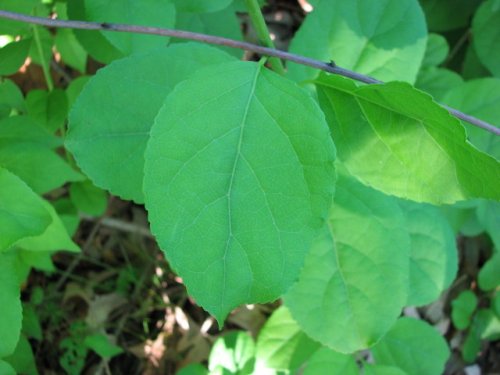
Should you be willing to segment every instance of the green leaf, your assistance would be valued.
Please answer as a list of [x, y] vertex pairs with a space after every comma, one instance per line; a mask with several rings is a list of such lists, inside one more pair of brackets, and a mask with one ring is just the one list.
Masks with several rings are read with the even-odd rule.
[[447, 0], [419, 0], [422, 7], [425, 13], [429, 30], [434, 31], [447, 31], [463, 27], [469, 24], [470, 18], [481, 1], [482, 0], [455, 0], [451, 1]]
[[14, 370], [10, 364], [0, 359], [0, 374], [5, 375], [16, 375], [16, 371]]
[[62, 198], [51, 202], [57, 212], [59, 217], [63, 223], [68, 233], [71, 237], [75, 234], [80, 222], [80, 219], [78, 215], [78, 211], [74, 205], [69, 198]]
[[21, 41], [12, 42], [1, 48], [0, 49], [0, 75], [10, 75], [16, 73], [19, 69], [24, 63], [28, 55], [30, 48], [31, 40], [19, 40]]
[[491, 301], [491, 307], [492, 309], [495, 313], [498, 319], [500, 319], [500, 291], [496, 291]]
[[445, 364], [450, 354], [447, 344], [443, 337], [432, 327], [422, 321], [406, 317], [400, 318], [387, 334], [372, 350], [376, 363], [380, 365], [386, 365], [398, 367], [409, 375], [439, 375], [443, 374]]
[[488, 0], [481, 4], [474, 16], [472, 24], [473, 44], [479, 58], [483, 65], [490, 70], [492, 74], [500, 78], [500, 50], [498, 47], [500, 44], [500, 29], [498, 26], [500, 23], [500, 0]]
[[233, 0], [211, 0], [207, 1], [193, 0], [172, 0], [176, 8], [179, 12], [194, 13], [206, 13], [218, 11], [223, 9], [229, 6]]
[[1, 120], [0, 121], [0, 147], [6, 147], [14, 143], [28, 143], [35, 147], [41, 147], [54, 148], [62, 145], [62, 142], [60, 138], [53, 135], [39, 125], [34, 120], [27, 116], [14, 116]]
[[36, 41], [37, 38], [33, 37], [30, 50], [29, 56], [32, 62], [36, 64], [41, 65], [47, 64], [50, 70], [50, 61], [52, 60], [53, 54], [52, 48], [54, 43], [53, 36], [46, 28], [36, 25], [32, 25], [33, 29], [36, 29], [39, 39], [39, 45]]
[[[119, 59], [125, 55], [117, 49], [100, 31], [90, 30], [82, 30], [74, 29], [73, 32], [80, 43], [89, 54], [93, 58], [100, 63], [107, 64], [116, 59]], [[80, 20], [84, 21], [89, 20], [87, 16], [84, 1], [86, 0], [72, 0], [67, 3], [67, 11], [68, 15], [71, 20]]]
[[[383, 80], [403, 80], [414, 83], [425, 52], [427, 33], [424, 16], [416, 0], [383, 0], [379, 1], [363, 0], [318, 0], [314, 10], [308, 15], [296, 34], [290, 45], [290, 52], [325, 61], [334, 60], [339, 66]], [[310, 80], [317, 76], [318, 70], [290, 63], [288, 70], [289, 76], [298, 81]]]
[[474, 362], [481, 348], [481, 341], [482, 339], [491, 341], [500, 339], [500, 319], [489, 309], [480, 309], [474, 316], [473, 321], [462, 347], [462, 355], [465, 361], [469, 363]]
[[22, 325], [22, 332], [28, 337], [41, 341], [43, 337], [42, 329], [40, 323], [38, 316], [35, 310], [31, 304], [25, 303], [22, 307], [23, 316]]
[[446, 219], [437, 208], [429, 205], [419, 204], [409, 201], [401, 202], [411, 240], [410, 265], [408, 298], [405, 304], [411, 306], [420, 306], [430, 303], [439, 297], [444, 290], [450, 286], [456, 275], [458, 267], [458, 257], [454, 232]]
[[4, 358], [15, 370], [17, 374], [30, 375], [38, 375], [38, 373], [35, 360], [31, 346], [27, 338], [23, 335], [21, 335], [14, 352], [8, 357]]
[[[39, 0], [0, 0], [0, 9], [7, 11], [20, 13], [27, 14], [31, 14], [33, 8], [39, 4]], [[14, 21], [6, 19], [2, 19], [0, 23], [0, 35], [4, 34], [11, 35], [20, 35], [29, 32], [31, 25], [27, 23], [23, 22]]]
[[[170, 28], [174, 28], [175, 20], [175, 6], [168, 0], [144, 0], [140, 2], [129, 0], [116, 1], [112, 0], [84, 0], [85, 12], [86, 19], [90, 21], [129, 24], [144, 26]], [[139, 52], [145, 52], [152, 49], [164, 46], [168, 43], [169, 37], [131, 33], [102, 32], [106, 39], [122, 53], [126, 55]]]
[[301, 329], [291, 315], [288, 309], [284, 305], [273, 313], [261, 330], [258, 337], [256, 349], [256, 371], [260, 368], [268, 368], [286, 371], [295, 371], [318, 349], [320, 345], [308, 337]]
[[43, 251], [41, 252], [64, 250], [74, 252], [78, 252], [80, 249], [71, 239], [68, 234], [64, 225], [58, 216], [55, 210], [49, 202], [41, 201], [46, 210], [50, 213], [52, 220], [51, 224], [47, 228], [41, 235], [26, 238], [22, 239], [15, 244], [17, 246], [25, 250], [34, 251]]
[[248, 62], [234, 62], [209, 67], [199, 71], [190, 79], [182, 83], [170, 94], [155, 121], [146, 152], [144, 191], [152, 229], [173, 268], [179, 273], [192, 296], [221, 323], [231, 309], [243, 303], [272, 301], [284, 293], [296, 278], [317, 229], [322, 226], [333, 195], [335, 179], [335, 149], [322, 113], [313, 99], [302, 89], [290, 81], [266, 69], [260, 64]]
[[85, 86], [90, 79], [92, 77], [88, 76], [81, 76], [71, 81], [69, 85], [66, 90], [66, 94], [68, 99], [68, 107], [71, 108]]
[[0, 251], [4, 250], [8, 248], [24, 237], [38, 235], [44, 232], [52, 220], [50, 214], [46, 209], [42, 199], [38, 196], [19, 178], [5, 169], [0, 167], [0, 207], [0, 228], [2, 228], [2, 234], [0, 237]]
[[298, 281], [284, 297], [286, 305], [304, 332], [312, 338], [341, 353], [351, 353], [372, 346], [387, 332], [397, 319], [407, 298], [410, 240], [406, 230], [402, 211], [394, 199], [363, 185], [347, 175], [339, 174], [334, 204], [331, 210], [328, 224], [316, 239], [306, 259], [305, 265]]
[[24, 97], [21, 91], [14, 82], [8, 79], [5, 79], [0, 82], [0, 119], [10, 116], [12, 110], [21, 111], [25, 109]]
[[207, 369], [203, 366], [201, 364], [193, 363], [192, 363], [180, 369], [176, 374], [177, 375], [208, 375], [209, 373]]
[[248, 333], [239, 331], [241, 332], [231, 332], [217, 339], [214, 344], [210, 353], [208, 364], [209, 369], [212, 371], [219, 366], [239, 375], [251, 374], [253, 370], [255, 359], [255, 345], [253, 340]]
[[[22, 309], [20, 297], [20, 287], [14, 264], [15, 257], [10, 256], [11, 254], [0, 252], [0, 306], [2, 306], [2, 316], [0, 320], [0, 359], [13, 353], [15, 349], [20, 336], [22, 321]], [[0, 180], [2, 180], [2, 175], [0, 169]], [[3, 180], [0, 186], [4, 187]], [[2, 223], [2, 233], [4, 226]]]
[[36, 120], [49, 131], [54, 132], [63, 127], [68, 113], [68, 101], [65, 92], [61, 89], [56, 89], [49, 92], [44, 90], [31, 90], [26, 97], [26, 103], [28, 115]]
[[462, 77], [453, 71], [447, 69], [434, 67], [428, 67], [420, 71], [418, 75], [417, 80], [415, 83], [415, 88], [424, 91], [433, 96], [434, 99], [438, 101], [443, 101], [443, 97], [451, 90], [459, 86], [463, 83]]
[[500, 228], [500, 202], [487, 201], [483, 201], [479, 202], [477, 206], [477, 217], [479, 222], [492, 239], [493, 243], [495, 249], [500, 250], [500, 231], [497, 229]]
[[70, 187], [70, 197], [75, 206], [81, 211], [89, 215], [98, 216], [102, 215], [106, 210], [108, 202], [106, 192], [92, 184], [91, 180], [84, 180], [86, 181], [72, 183]]
[[120, 354], [123, 353], [123, 349], [120, 347], [110, 342], [109, 338], [103, 334], [91, 334], [93, 335], [86, 336], [83, 342], [84, 345], [95, 352], [101, 357], [107, 359], [111, 358]]
[[0, 165], [10, 170], [21, 178], [37, 193], [42, 194], [46, 193], [70, 181], [79, 181], [85, 178], [82, 175], [74, 170], [60, 157], [52, 150], [43, 146], [38, 146], [28, 142], [21, 142], [3, 146], [0, 149]]
[[365, 364], [363, 368], [364, 368], [364, 375], [407, 375], [407, 373], [400, 369], [401, 368], [391, 366], [375, 365]]
[[218, 49], [195, 43], [182, 43], [141, 56], [133, 56], [117, 61], [102, 69], [88, 82], [74, 105], [69, 118], [69, 130], [66, 142], [66, 146], [73, 154], [80, 168], [91, 178], [95, 185], [105, 189], [125, 199], [131, 199], [139, 203], [143, 202], [142, 184], [144, 164], [144, 153], [152, 124], [165, 98], [179, 82], [184, 80], [201, 67], [232, 60], [232, 58]]
[[348, 355], [336, 352], [330, 349], [323, 347], [316, 352], [307, 363], [303, 372], [301, 373], [304, 375], [322, 375], [326, 374], [331, 375], [356, 375], [360, 374], [355, 358], [351, 355]]
[[452, 310], [451, 314], [452, 322], [456, 328], [462, 330], [466, 329], [470, 325], [472, 316], [477, 306], [478, 301], [476, 296], [473, 292], [469, 290], [465, 290], [458, 295], [451, 303]]
[[[447, 104], [464, 112], [500, 127], [500, 79], [490, 77], [481, 79], [472, 80], [455, 87], [452, 87], [442, 99]], [[469, 141], [480, 150], [489, 154], [500, 160], [500, 138], [492, 133], [466, 123], [464, 123]]]
[[465, 53], [465, 57], [463, 62], [461, 75], [465, 80], [469, 80], [477, 78], [488, 77], [491, 75], [489, 71], [480, 61], [478, 57], [473, 44], [472, 43], [468, 45]]
[[426, 67], [437, 66], [441, 64], [446, 58], [449, 52], [449, 47], [446, 38], [439, 34], [430, 33], [428, 37], [426, 49], [424, 57], [422, 63], [422, 67]]
[[[195, 13], [178, 13], [176, 19], [176, 28], [182, 30], [186, 30], [199, 33], [224, 37], [236, 40], [243, 40], [240, 23], [233, 6], [232, 6], [220, 11], [212, 13], [203, 13], [199, 14]], [[217, 47], [239, 59], [243, 56], [243, 51], [238, 49], [223, 46]], [[179, 42], [187, 42], [184, 40], [172, 38], [170, 43]]]
[[484, 264], [479, 273], [478, 278], [479, 287], [484, 291], [488, 291], [500, 286], [500, 251], [498, 251]]
[[86, 69], [87, 57], [87, 53], [81, 45], [74, 34], [73, 30], [69, 29], [58, 29], [55, 39], [55, 47], [59, 52], [64, 63], [82, 73], [84, 73]]
[[325, 113], [337, 145], [339, 158], [350, 172], [364, 183], [386, 193], [421, 202], [436, 204], [450, 203], [471, 198], [483, 198], [500, 199], [500, 184], [491, 183], [500, 179], [500, 164], [491, 157], [480, 152], [465, 140], [465, 132], [459, 121], [433, 101], [431, 97], [402, 82], [393, 82], [382, 85], [370, 85], [357, 88], [353, 82], [341, 77], [324, 75], [317, 82], [320, 104]]

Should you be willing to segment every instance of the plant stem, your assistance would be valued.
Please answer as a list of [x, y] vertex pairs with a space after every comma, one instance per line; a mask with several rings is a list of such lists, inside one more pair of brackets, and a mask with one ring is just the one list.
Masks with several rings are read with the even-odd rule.
[[33, 26], [33, 33], [36, 46], [39, 56], [44, 76], [47, 86], [49, 91], [52, 91], [54, 89], [54, 85], [50, 72], [49, 64], [45, 59], [42, 47], [40, 34], [38, 28], [38, 26], [34, 25]]
[[[259, 5], [258, 0], [245, 0], [247, 9], [252, 23], [254, 27], [258, 37], [261, 43], [265, 46], [269, 48], [276, 49], [272, 40], [264, 18]], [[286, 72], [281, 60], [275, 57], [270, 57], [269, 62], [273, 70], [283, 76]]]
[[[350, 78], [357, 81], [369, 84], [381, 84], [383, 82], [370, 77], [338, 66], [329, 62], [321, 61], [279, 50], [260, 46], [254, 44], [211, 35], [171, 29], [133, 25], [64, 20], [51, 19], [26, 15], [18, 13], [0, 10], [0, 18], [4, 18], [18, 21], [51, 27], [93, 30], [101, 30], [119, 32], [129, 32], [142, 34], [168, 36], [182, 39], [191, 40], [245, 50], [252, 51], [264, 55], [276, 57], [331, 73]], [[490, 132], [496, 135], [500, 135], [500, 129], [494, 125], [446, 106], [440, 105], [445, 108], [454, 116], [459, 119]]]

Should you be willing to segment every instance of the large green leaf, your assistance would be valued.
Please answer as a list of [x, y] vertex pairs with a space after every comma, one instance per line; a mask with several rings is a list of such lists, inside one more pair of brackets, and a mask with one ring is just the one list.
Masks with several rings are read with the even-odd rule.
[[500, 50], [498, 47], [500, 44], [500, 27], [497, 26], [500, 24], [500, 0], [489, 0], [481, 4], [474, 17], [472, 25], [472, 31], [474, 36], [473, 43], [478, 56], [483, 65], [491, 71], [496, 76], [500, 78]]
[[335, 149], [322, 113], [313, 99], [302, 89], [290, 81], [266, 69], [260, 64], [248, 62], [233, 62], [206, 68], [178, 86], [170, 95], [156, 118], [146, 152], [144, 191], [152, 229], [173, 268], [180, 274], [193, 297], [221, 323], [231, 309], [243, 303], [264, 302], [276, 299], [286, 291], [298, 274], [313, 237], [325, 218], [333, 195], [335, 179], [334, 167]]
[[[382, 80], [402, 80], [414, 82], [425, 52], [427, 33], [424, 16], [416, 0], [382, 0], [378, 1], [366, 0], [321, 0], [316, 2], [315, 10], [308, 15], [292, 41], [290, 51], [301, 55], [326, 61], [334, 60], [339, 66], [372, 76]], [[304, 66], [289, 63], [289, 75], [296, 80], [301, 81], [314, 78], [318, 71]]]
[[363, 366], [364, 370], [364, 375], [408, 375], [404, 371], [397, 367], [392, 366], [376, 365], [366, 364]]
[[[36, 0], [0, 0], [0, 9], [7, 11], [22, 13], [26, 14], [30, 14], [34, 8], [39, 2]], [[18, 22], [11, 20], [3, 19], [0, 23], [0, 35], [4, 34], [11, 35], [20, 35], [29, 32], [31, 25], [27, 23], [22, 22]]]
[[372, 346], [386, 333], [396, 320], [407, 299], [410, 239], [405, 227], [404, 217], [400, 208], [394, 199], [359, 183], [354, 178], [340, 174], [336, 189], [335, 201], [327, 225], [316, 239], [306, 259], [305, 265], [298, 281], [285, 296], [285, 303], [300, 326], [310, 337], [339, 352], [350, 353]]
[[419, 204], [409, 201], [399, 203], [403, 208], [411, 241], [409, 284], [408, 298], [406, 304], [412, 306], [421, 306], [432, 302], [451, 284], [456, 275], [458, 266], [458, 258], [454, 232], [446, 219], [438, 208], [429, 205]]
[[443, 337], [432, 327], [422, 321], [410, 318], [401, 318], [397, 322], [387, 334], [372, 350], [376, 363], [382, 365], [387, 365], [399, 367], [409, 375], [439, 375], [443, 374], [445, 364], [450, 354], [447, 344]]
[[[0, 304], [1, 308], [0, 331], [0, 359], [13, 353], [15, 349], [20, 336], [22, 321], [22, 310], [20, 296], [20, 286], [15, 270], [14, 261], [15, 257], [11, 256], [13, 254], [8, 254], [0, 252]], [[2, 238], [4, 229], [2, 224]], [[0, 177], [2, 172], [0, 171]]]
[[133, 56], [117, 61], [102, 69], [87, 83], [73, 107], [69, 120], [69, 130], [66, 142], [66, 146], [73, 154], [80, 168], [92, 179], [95, 184], [125, 199], [131, 199], [137, 202], [143, 202], [142, 184], [144, 164], [144, 152], [153, 121], [166, 97], [178, 83], [184, 80], [201, 67], [232, 60], [232, 58], [218, 49], [195, 43], [182, 43], [143, 55]]
[[227, 7], [234, 0], [211, 0], [207, 1], [193, 0], [173, 0], [177, 10], [181, 12], [196, 13], [205, 13], [218, 11], [223, 9]]
[[500, 185], [494, 182], [500, 180], [500, 163], [488, 155], [481, 153], [465, 140], [465, 132], [459, 121], [433, 101], [431, 97], [402, 82], [393, 82], [382, 85], [373, 85], [358, 87], [351, 81], [344, 78], [325, 74], [316, 82], [321, 106], [325, 113], [337, 145], [339, 158], [350, 172], [366, 184], [389, 194], [412, 200], [437, 204], [450, 203], [471, 198], [500, 199]]
[[282, 306], [273, 313], [261, 330], [258, 337], [256, 351], [256, 371], [262, 368], [268, 368], [285, 371], [294, 371], [300, 367], [320, 346], [320, 345], [311, 339], [303, 332], [286, 307]]
[[359, 375], [360, 373], [359, 369], [356, 363], [356, 359], [351, 355], [348, 355], [336, 352], [330, 349], [323, 347], [315, 353], [307, 363], [302, 374], [305, 375], [322, 375], [326, 374], [331, 375]]
[[[175, 6], [168, 0], [143, 0], [139, 2], [132, 0], [84, 0], [86, 18], [90, 21], [120, 23], [154, 27], [173, 28], [175, 23]], [[101, 32], [121, 53], [127, 55], [138, 52], [144, 52], [157, 47], [165, 46], [168, 42], [169, 38], [163, 36], [132, 33]]]
[[43, 233], [52, 221], [51, 216], [44, 206], [42, 199], [38, 196], [20, 179], [5, 169], [0, 167], [0, 226], [2, 233], [0, 237], [0, 251], [5, 250], [24, 237], [33, 236]]
[[42, 201], [44, 208], [50, 213], [52, 220], [51, 224], [47, 228], [42, 234], [22, 239], [16, 243], [16, 246], [25, 250], [34, 251], [40, 251], [45, 252], [50, 251], [65, 250], [75, 252], [79, 252], [79, 247], [71, 240], [65, 227], [52, 205], [46, 201]]
[[[500, 79], [491, 77], [468, 81], [455, 87], [450, 88], [441, 101], [468, 114], [489, 122], [500, 127]], [[482, 151], [491, 155], [500, 160], [500, 138], [492, 133], [466, 123], [465, 124], [468, 140]]]

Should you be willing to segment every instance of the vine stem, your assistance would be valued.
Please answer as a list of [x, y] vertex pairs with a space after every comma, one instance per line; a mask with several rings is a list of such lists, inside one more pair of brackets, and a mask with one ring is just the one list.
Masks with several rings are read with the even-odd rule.
[[[270, 34], [259, 5], [258, 0], [246, 0], [246, 7], [248, 11], [250, 18], [255, 29], [260, 42], [269, 48], [275, 49], [274, 44], [270, 36]], [[268, 60], [273, 70], [281, 75], [285, 75], [286, 71], [282, 62], [279, 58], [272, 57]]]
[[[358, 81], [369, 84], [381, 84], [383, 82], [362, 74], [337, 66], [330, 62], [326, 62], [317, 60], [275, 49], [221, 37], [180, 30], [132, 25], [103, 23], [82, 21], [61, 20], [32, 16], [8, 11], [0, 10], [0, 18], [4, 18], [22, 22], [36, 24], [50, 27], [92, 30], [98, 30], [156, 35], [174, 37], [181, 39], [191, 40], [245, 50], [290, 61], [334, 74], [340, 75]], [[500, 135], [500, 129], [489, 123], [449, 107], [443, 106], [452, 116], [478, 127], [486, 130], [496, 135]]]
[[33, 32], [35, 43], [40, 60], [45, 80], [49, 91], [53, 91], [54, 87], [54, 84], [50, 73], [49, 64], [45, 59], [43, 51], [40, 33], [37, 26], [33, 24]]

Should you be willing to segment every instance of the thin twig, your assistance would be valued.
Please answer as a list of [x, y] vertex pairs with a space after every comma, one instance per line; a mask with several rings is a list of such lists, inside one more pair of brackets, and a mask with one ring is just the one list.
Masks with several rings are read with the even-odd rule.
[[[221, 37], [179, 30], [163, 28], [121, 24], [102, 23], [94, 22], [50, 19], [1, 10], [0, 11], [0, 18], [4, 18], [22, 22], [36, 24], [51, 27], [121, 32], [126, 32], [173, 37], [181, 39], [192, 40], [239, 49], [251, 51], [260, 54], [279, 58], [324, 71], [353, 79], [357, 81], [369, 84], [379, 84], [383, 82], [368, 76], [343, 68], [331, 63], [317, 60], [275, 49], [265, 47], [249, 43]], [[446, 109], [454, 116], [459, 119], [498, 135], [500, 135], [500, 128], [486, 122], [446, 106], [442, 106]]]

